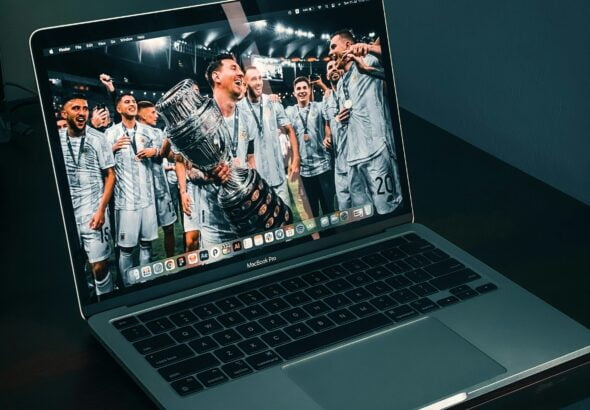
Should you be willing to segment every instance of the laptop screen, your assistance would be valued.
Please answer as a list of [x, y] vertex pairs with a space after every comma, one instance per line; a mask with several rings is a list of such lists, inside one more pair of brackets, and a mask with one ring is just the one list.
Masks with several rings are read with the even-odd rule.
[[355, 227], [384, 226], [388, 220], [411, 211], [383, 6], [378, 0], [355, 0], [340, 2], [230, 2], [43, 30], [32, 37], [32, 49], [81, 304], [94, 304], [182, 278], [205, 276], [211, 280], [273, 262], [274, 251], [297, 257], [313, 243], [313, 250], [351, 236]]

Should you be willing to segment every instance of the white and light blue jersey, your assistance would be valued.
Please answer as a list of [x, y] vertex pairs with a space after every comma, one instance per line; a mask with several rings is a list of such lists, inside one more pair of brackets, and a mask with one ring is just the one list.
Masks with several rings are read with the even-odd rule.
[[235, 113], [228, 117], [224, 117], [225, 122], [230, 140], [230, 157], [238, 159], [240, 167], [247, 167], [247, 155], [249, 142], [253, 140], [256, 134], [257, 129], [253, 119], [246, 110], [243, 109], [236, 103]]
[[340, 111], [342, 104], [339, 100], [335, 92], [330, 92], [328, 95], [324, 96], [323, 103], [323, 112], [324, 118], [329, 124], [331, 131], [332, 151], [335, 156], [335, 172], [341, 174], [347, 173], [349, 168], [346, 157], [346, 130], [344, 125], [334, 119]]
[[324, 147], [325, 129], [325, 122], [323, 116], [323, 104], [315, 102], [310, 102], [306, 108], [302, 108], [297, 105], [291, 106], [286, 109], [287, 116], [293, 126], [296, 134], [299, 146], [300, 162], [300, 174], [304, 177], [311, 177], [319, 175], [328, 171], [331, 169], [331, 153]]
[[154, 204], [154, 183], [151, 159], [136, 160], [137, 153], [144, 149], [155, 147], [159, 149], [156, 133], [153, 128], [136, 122], [136, 126], [132, 129], [126, 129], [124, 125], [120, 123], [108, 129], [105, 133], [108, 143], [112, 146], [121, 137], [126, 135], [131, 139], [132, 143], [120, 149], [114, 153], [115, 163], [116, 181], [114, 194], [115, 210], [139, 210]]
[[[167, 179], [166, 174], [163, 168], [163, 158], [153, 158], [152, 161], [152, 167], [154, 182], [154, 188], [155, 194], [157, 198], [161, 198], [170, 195], [169, 187]], [[154, 146], [162, 146], [166, 136], [164, 132], [158, 128], [152, 127], [154, 134]]]
[[77, 223], [86, 223], [97, 210], [104, 191], [104, 180], [103, 171], [116, 165], [109, 145], [102, 133], [92, 128], [87, 126], [84, 135], [77, 137], [68, 137], [66, 129], [61, 129], [59, 134], [74, 212]]
[[[350, 118], [345, 130], [347, 144], [346, 157], [349, 165], [355, 165], [369, 160], [379, 155], [393, 139], [391, 135], [393, 131], [391, 125], [386, 119], [385, 111], [387, 107], [384, 95], [384, 83], [381, 79], [359, 72], [356, 63], [352, 65], [339, 82], [337, 88], [337, 97], [342, 104], [347, 100], [351, 100]], [[364, 59], [368, 66], [383, 69], [377, 57], [369, 54]]]
[[239, 102], [240, 110], [249, 113], [252, 117], [256, 126], [256, 132], [254, 140], [254, 154], [256, 165], [256, 169], [269, 185], [275, 187], [281, 185], [286, 179], [284, 162], [281, 147], [279, 133], [279, 128], [291, 124], [287, 116], [283, 107], [280, 103], [273, 103], [267, 95], [261, 95], [262, 102], [252, 103], [246, 98]]

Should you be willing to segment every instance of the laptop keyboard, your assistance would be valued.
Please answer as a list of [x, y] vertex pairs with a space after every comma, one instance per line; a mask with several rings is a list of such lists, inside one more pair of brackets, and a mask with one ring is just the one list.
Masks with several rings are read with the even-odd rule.
[[[496, 285], [481, 281], [479, 275], [417, 235], [412, 233], [314, 264], [285, 272], [111, 322], [180, 395], [184, 396], [281, 363], [325, 347], [383, 327], [405, 321], [496, 289]], [[472, 281], [478, 286], [469, 286]]]

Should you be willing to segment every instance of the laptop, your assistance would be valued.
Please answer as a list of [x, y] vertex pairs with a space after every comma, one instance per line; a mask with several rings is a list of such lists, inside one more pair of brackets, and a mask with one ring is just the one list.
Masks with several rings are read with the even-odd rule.
[[[274, 2], [242, 0], [209, 4], [37, 30], [30, 42], [80, 311], [99, 341], [159, 407], [170, 409], [441, 409], [476, 398], [590, 353], [589, 331], [421, 224], [415, 224], [394, 80], [384, 6], [380, 0]], [[226, 136], [230, 144], [213, 143], [239, 175], [254, 175], [253, 179], [242, 178], [231, 210], [222, 199], [231, 187], [219, 175], [205, 168], [184, 139], [205, 135], [207, 131]], [[236, 164], [232, 143], [245, 143], [245, 159], [255, 158], [254, 165]], [[200, 115], [219, 120], [219, 130], [203, 129]], [[178, 121], [195, 126], [191, 135], [178, 133]], [[166, 104], [178, 97], [178, 101], [192, 101], [184, 111]], [[161, 220], [169, 203], [174, 217], [166, 223]], [[173, 149], [164, 151], [165, 139], [171, 140]], [[278, 146], [275, 158], [265, 150]]]

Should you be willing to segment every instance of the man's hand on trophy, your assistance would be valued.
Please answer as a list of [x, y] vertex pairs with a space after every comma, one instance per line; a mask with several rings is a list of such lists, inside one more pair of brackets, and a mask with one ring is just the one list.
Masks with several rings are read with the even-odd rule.
[[217, 165], [211, 172], [214, 178], [218, 183], [223, 184], [227, 182], [230, 178], [230, 174], [231, 174], [229, 165], [225, 163], [224, 163]]
[[123, 135], [113, 144], [112, 149], [113, 153], [115, 153], [119, 150], [124, 148], [127, 146], [131, 145], [131, 142], [130, 138], [125, 135]]

